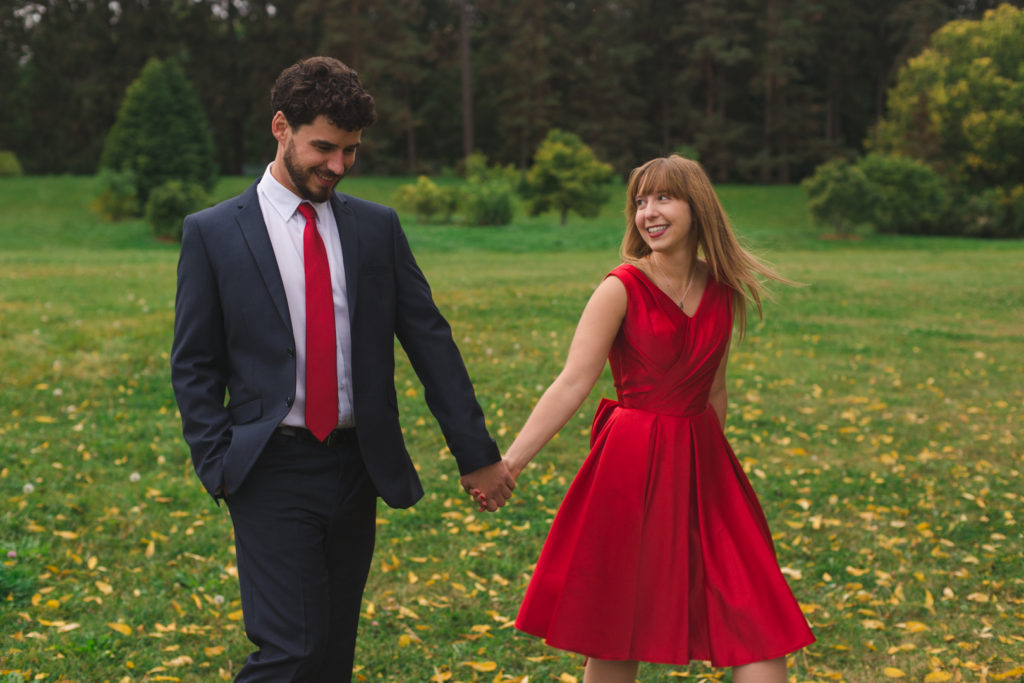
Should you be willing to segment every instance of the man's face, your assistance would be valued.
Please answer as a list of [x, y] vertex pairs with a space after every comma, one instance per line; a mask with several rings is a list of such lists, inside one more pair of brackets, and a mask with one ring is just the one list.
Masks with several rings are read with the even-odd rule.
[[322, 202], [328, 200], [340, 180], [355, 163], [357, 149], [361, 143], [361, 130], [347, 131], [332, 125], [325, 116], [321, 115], [308, 124], [293, 129], [281, 112], [277, 112], [272, 123], [273, 134], [279, 143], [277, 155], [271, 172], [277, 180], [297, 195], [312, 202]]

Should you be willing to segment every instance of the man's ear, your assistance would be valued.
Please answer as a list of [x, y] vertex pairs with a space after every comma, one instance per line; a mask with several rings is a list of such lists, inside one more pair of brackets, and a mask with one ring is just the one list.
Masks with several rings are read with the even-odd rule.
[[272, 120], [272, 133], [274, 137], [278, 142], [282, 143], [286, 142], [291, 131], [291, 127], [282, 111], [277, 111]]

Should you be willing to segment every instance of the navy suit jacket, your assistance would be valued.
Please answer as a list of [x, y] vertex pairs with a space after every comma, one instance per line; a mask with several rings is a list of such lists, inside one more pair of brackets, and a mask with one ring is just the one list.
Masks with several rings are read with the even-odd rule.
[[[179, 263], [171, 369], [172, 382], [196, 473], [211, 495], [222, 487], [227, 497], [236, 491], [294, 401], [296, 374], [295, 345], [284, 287], [253, 183], [242, 195], [185, 218]], [[352, 386], [357, 437], [362, 457], [378, 493], [391, 507], [410, 507], [424, 492], [402, 438], [394, 381], [394, 338], [399, 339], [424, 387], [426, 402], [437, 420], [462, 475], [500, 460], [498, 448], [486, 430], [484, 418], [449, 326], [433, 302], [429, 287], [414, 258], [394, 210], [378, 204], [337, 193], [331, 199], [343, 250], [352, 341]]]

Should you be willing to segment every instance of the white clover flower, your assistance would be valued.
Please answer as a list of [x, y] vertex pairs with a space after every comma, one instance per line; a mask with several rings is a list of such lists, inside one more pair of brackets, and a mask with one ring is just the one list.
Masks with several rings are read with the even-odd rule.
[[22, 489], [24, 494], [30, 494], [34, 492], [35, 488], [33, 484], [31, 483], [26, 483], [23, 487]]
[[137, 472], [132, 472], [129, 477], [130, 482], [135, 483], [141, 480], [141, 475]]

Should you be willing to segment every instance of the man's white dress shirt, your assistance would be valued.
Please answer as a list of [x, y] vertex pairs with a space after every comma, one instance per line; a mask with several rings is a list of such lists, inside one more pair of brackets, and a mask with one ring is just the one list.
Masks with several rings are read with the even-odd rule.
[[[271, 173], [271, 164], [267, 168], [257, 187], [258, 198], [284, 285], [294, 337], [296, 360], [296, 377], [295, 400], [282, 425], [305, 427], [306, 318], [305, 307], [305, 276], [303, 252], [303, 236], [306, 220], [298, 210], [299, 204], [305, 201], [278, 182]], [[351, 386], [351, 332], [347, 299], [347, 290], [341, 243], [334, 214], [329, 201], [321, 203], [308, 202], [313, 206], [317, 216], [317, 228], [326, 248], [330, 268], [335, 319], [339, 397], [339, 426], [345, 427], [354, 426], [353, 400]]]

